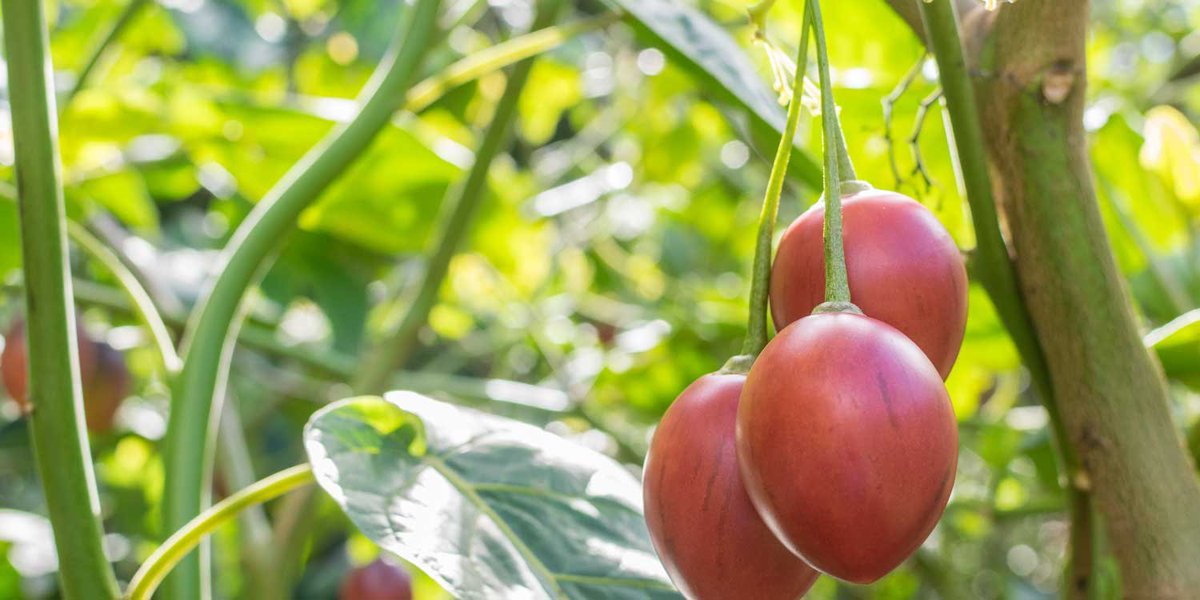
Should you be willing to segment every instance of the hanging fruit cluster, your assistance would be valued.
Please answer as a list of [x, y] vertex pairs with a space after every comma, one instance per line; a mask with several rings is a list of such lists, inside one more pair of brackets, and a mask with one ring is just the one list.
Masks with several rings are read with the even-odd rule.
[[[807, 2], [794, 89], [802, 89], [810, 27], [815, 35], [820, 75], [826, 182], [824, 200], [799, 217], [784, 233], [773, 265], [770, 256], [777, 209], [800, 110], [799, 92], [793, 98], [763, 207], [754, 270], [749, 329], [743, 354], [731, 359], [719, 373], [702, 377], [686, 389], [665, 414], [651, 444], [644, 471], [645, 514], [653, 542], [672, 578], [688, 598], [712, 600], [731, 598], [796, 599], [805, 593], [821, 573], [855, 583], [871, 583], [895, 569], [924, 542], [942, 515], [954, 484], [958, 443], [956, 421], [943, 380], [952, 369], [964, 336], [967, 312], [967, 276], [956, 245], [931, 212], [912, 199], [855, 180], [833, 102], [824, 34], [817, 0]], [[778, 334], [767, 343], [767, 298]]]

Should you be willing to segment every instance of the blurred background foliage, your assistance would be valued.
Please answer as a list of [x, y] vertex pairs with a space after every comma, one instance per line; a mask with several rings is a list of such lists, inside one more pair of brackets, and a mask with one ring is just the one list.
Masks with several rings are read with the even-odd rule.
[[[625, 23], [577, 37], [538, 60], [521, 102], [516, 137], [491, 169], [489, 196], [420, 336], [420, 349], [394, 384], [540, 424], [638, 466], [653, 424], [683, 387], [737, 351], [743, 333], [754, 226], [769, 167], [711, 91]], [[225, 242], [256, 201], [332, 126], [353, 116], [353, 99], [384, 52], [403, 6], [396, 0], [139, 0], [128, 26], [97, 62], [87, 86], [73, 94], [78, 72], [127, 5], [123, 0], [50, 1], [53, 56], [60, 95], [62, 152], [69, 214], [113, 247], [142, 277], [175, 326], [180, 326]], [[449, 92], [419, 114], [401, 113], [361, 159], [305, 215], [249, 303], [249, 323], [236, 352], [229, 395], [237, 417], [224, 423], [217, 495], [237, 487], [238, 473], [261, 476], [301, 461], [300, 429], [317, 406], [350, 393], [346, 383], [365, 352], [404, 315], [436, 239], [443, 198], [463, 175], [503, 86], [503, 74], [494, 73]], [[1149, 336], [1173, 381], [1174, 413], [1200, 451], [1200, 239], [1200, 5], [1186, 0], [1097, 0], [1093, 7], [1087, 123], [1097, 186], [1114, 249]], [[1036, 598], [1056, 596], [1068, 531], [1044, 414], [984, 293], [973, 287], [966, 345], [948, 383], [961, 425], [962, 448], [957, 486], [945, 520], [912, 562], [872, 587], [844, 586], [823, 577], [812, 598]], [[827, 3], [826, 14], [842, 119], [859, 174], [877, 186], [901, 189], [934, 210], [968, 254], [974, 244], [936, 96], [936, 68], [912, 33], [878, 0]], [[113, 432], [92, 437], [110, 550], [124, 579], [155, 546], [167, 391], [157, 356], [110, 272], [75, 248], [76, 295], [86, 329], [124, 352], [137, 381]], [[0, 419], [0, 598], [55, 596], [55, 565], [24, 426], [13, 403], [5, 401]], [[296, 597], [331, 597], [342, 572], [378, 552], [329, 504], [305, 512], [285, 500], [270, 508], [276, 520], [308, 514], [286, 558], [299, 562]], [[528, 0], [455, 0], [442, 17], [449, 32], [428, 59], [425, 74], [526, 30], [532, 15]], [[0, 325], [22, 312], [7, 102], [0, 104]], [[693, 4], [732, 34], [769, 84], [767, 56], [751, 40], [743, 0], [701, 0]], [[249, 523], [222, 531], [217, 542], [217, 592], [224, 597], [249, 597], [239, 550]], [[785, 48], [797, 43], [800, 2], [783, 2], [772, 14], [770, 37]], [[785, 194], [781, 222], [787, 222], [814, 201], [817, 192], [794, 181]], [[801, 134], [811, 154], [819, 153], [819, 125], [805, 117]], [[604, 4], [575, 2], [565, 21], [609, 10]], [[434, 584], [421, 580], [418, 598], [443, 597]], [[1115, 596], [1111, 564], [1102, 584]], [[882, 101], [895, 98], [889, 121]]]

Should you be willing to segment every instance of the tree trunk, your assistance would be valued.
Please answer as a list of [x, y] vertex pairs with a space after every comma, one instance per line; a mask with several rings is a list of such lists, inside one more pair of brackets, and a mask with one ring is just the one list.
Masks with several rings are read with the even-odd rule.
[[[1108, 529], [1112, 548], [1121, 568], [1124, 598], [1193, 598], [1200, 593], [1200, 488], [1180, 435], [1170, 418], [1167, 390], [1161, 370], [1142, 343], [1127, 289], [1116, 267], [1093, 189], [1082, 120], [1086, 83], [1085, 43], [1089, 13], [1088, 0], [1020, 0], [993, 13], [972, 6], [962, 20], [996, 191], [1008, 228], [1021, 289], [1051, 372], [1054, 395], [1066, 427], [1069, 444], [1080, 458], [1083, 471], [1070, 474], [1071, 484], [1090, 491]], [[907, 22], [914, 24], [911, 0], [890, 0]]]

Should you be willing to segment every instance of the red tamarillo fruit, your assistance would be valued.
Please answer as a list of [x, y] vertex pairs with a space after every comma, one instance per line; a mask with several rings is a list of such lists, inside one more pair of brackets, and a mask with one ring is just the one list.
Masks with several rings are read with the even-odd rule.
[[369, 564], [353, 569], [346, 574], [339, 589], [339, 600], [412, 600], [411, 576], [403, 567], [387, 559], [379, 558]]
[[[77, 337], [84, 401], [86, 424], [91, 433], [104, 433], [112, 429], [116, 412], [123, 400], [129, 395], [132, 385], [132, 379], [122, 354], [106, 343], [93, 340], [83, 327], [77, 324]], [[28, 398], [28, 362], [25, 322], [17, 319], [6, 334], [4, 350], [0, 355], [0, 378], [9, 394], [24, 413], [30, 410]]]
[[[852, 301], [867, 315], [899, 329], [924, 351], [943, 379], [948, 376], [955, 362], [965, 334], [968, 284], [964, 263], [954, 240], [931, 212], [915, 200], [894, 192], [870, 189], [842, 197], [845, 258]], [[825, 271], [822, 233], [825, 203], [818, 203], [795, 220], [784, 233], [771, 271], [770, 298], [773, 320], [779, 330], [808, 315], [825, 300]]]
[[105, 342], [96, 342], [97, 367], [93, 376], [84, 380], [84, 405], [88, 430], [94, 433], [101, 433], [111, 431], [114, 425], [116, 412], [123, 401], [129, 396], [132, 386], [132, 378], [122, 353]]
[[810, 315], [787, 327], [769, 343], [750, 370], [741, 399], [737, 421], [737, 453], [748, 493], [769, 527], [787, 547], [820, 571], [854, 583], [870, 583], [887, 574], [915, 551], [927, 537], [943, 513], [954, 482], [957, 459], [957, 429], [952, 407], [939, 373], [915, 344], [893, 327], [863, 315], [844, 313]]
[[744, 488], [735, 453], [735, 424], [745, 376], [716, 374], [703, 376], [686, 389], [669, 408], [655, 433], [645, 465], [644, 480], [645, 515], [652, 541], [672, 580], [687, 597], [696, 600], [732, 600], [750, 598], [794, 600], [805, 594], [819, 575], [789, 551], [774, 536], [757, 513]]
[[[15, 319], [4, 337], [4, 349], [0, 356], [0, 376], [9, 395], [24, 412], [29, 411], [28, 390], [28, 360], [26, 336], [26, 324], [22, 318]], [[85, 387], [97, 369], [97, 353], [96, 344], [76, 317], [76, 332], [81, 376]]]

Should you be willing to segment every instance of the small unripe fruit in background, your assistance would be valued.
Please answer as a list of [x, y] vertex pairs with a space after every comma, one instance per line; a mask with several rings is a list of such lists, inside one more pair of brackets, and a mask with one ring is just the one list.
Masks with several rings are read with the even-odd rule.
[[110, 431], [113, 427], [117, 410], [124, 399], [128, 397], [132, 389], [132, 377], [121, 352], [104, 342], [97, 342], [97, 368], [92, 378], [84, 381], [84, 407], [89, 431], [98, 433]]
[[700, 378], [679, 395], [664, 416], [652, 440], [644, 470], [644, 500], [646, 521], [654, 546], [673, 581], [686, 596], [694, 600], [775, 599], [797, 600], [813, 585], [819, 574], [790, 552], [769, 530], [746, 494], [735, 453], [735, 430], [739, 399], [746, 379], [744, 375], [716, 374]]
[[370, 563], [353, 569], [346, 574], [339, 589], [339, 600], [412, 600], [412, 587], [411, 576], [405, 568], [386, 558], [381, 557]]
[[[929, 210], [911, 198], [894, 192], [871, 189], [842, 197], [844, 246], [851, 301], [868, 316], [893, 326], [922, 348], [943, 379], [949, 376], [965, 336], [968, 304], [968, 281], [963, 259], [952, 237]], [[777, 330], [807, 316], [826, 299], [823, 233], [824, 204], [818, 203], [795, 220], [784, 233], [773, 264], [770, 285], [771, 310]]]
[[[132, 379], [122, 354], [106, 343], [93, 340], [76, 318], [76, 331], [87, 428], [94, 433], [103, 433], [112, 429], [116, 412], [121, 403], [131, 393]], [[4, 387], [23, 413], [27, 413], [31, 409], [28, 398], [28, 364], [26, 326], [23, 319], [16, 319], [6, 334], [4, 350], [0, 355], [0, 374]]]

